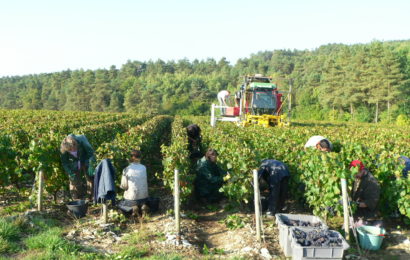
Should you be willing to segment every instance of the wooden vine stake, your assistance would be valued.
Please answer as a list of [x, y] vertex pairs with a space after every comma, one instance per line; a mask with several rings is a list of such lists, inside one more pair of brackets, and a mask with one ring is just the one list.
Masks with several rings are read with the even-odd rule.
[[258, 174], [257, 170], [253, 170], [254, 186], [254, 201], [256, 228], [256, 234], [258, 242], [261, 242], [261, 225], [260, 206], [260, 194], [258, 178]]
[[39, 171], [38, 180], [38, 192], [37, 205], [37, 209], [38, 211], [42, 211], [43, 205], [42, 199], [43, 191], [44, 181], [44, 177], [43, 179], [44, 174], [43, 170], [41, 170]]
[[344, 228], [346, 240], [350, 240], [349, 225], [349, 216], [348, 205], [347, 186], [346, 179], [342, 178], [341, 181], [342, 194], [343, 204], [344, 223]]
[[103, 224], [107, 224], [108, 222], [108, 213], [107, 204], [105, 200], [103, 204], [102, 203], [103, 217]]
[[175, 229], [177, 236], [177, 241], [180, 235], [180, 199], [179, 180], [179, 170], [175, 169], [174, 172], [174, 203], [175, 223]]

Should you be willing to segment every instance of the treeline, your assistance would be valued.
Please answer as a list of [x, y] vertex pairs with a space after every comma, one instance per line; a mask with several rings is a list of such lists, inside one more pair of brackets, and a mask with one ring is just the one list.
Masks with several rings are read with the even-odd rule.
[[236, 90], [244, 75], [258, 73], [273, 76], [282, 90], [288, 90], [292, 84], [292, 106], [294, 116], [306, 119], [351, 120], [367, 122], [376, 121], [391, 121], [396, 119], [399, 113], [405, 122], [410, 114], [410, 41], [376, 42], [366, 44], [349, 45], [335, 44], [322, 46], [315, 50], [280, 50], [259, 52], [232, 65], [224, 58], [218, 61], [211, 59], [199, 61], [182, 60], [165, 62], [161, 60], [145, 62], [129, 61], [118, 69], [113, 65], [110, 69], [65, 71], [54, 73], [0, 78], [0, 107], [11, 109], [34, 109], [121, 112], [139, 112], [157, 114], [169, 114], [196, 115], [207, 114], [211, 103], [215, 102], [218, 91], [223, 89]]

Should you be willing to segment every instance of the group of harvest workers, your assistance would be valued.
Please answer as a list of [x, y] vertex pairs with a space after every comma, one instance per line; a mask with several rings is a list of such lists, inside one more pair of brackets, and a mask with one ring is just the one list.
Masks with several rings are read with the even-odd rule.
[[[94, 170], [95, 158], [93, 149], [85, 136], [71, 134], [65, 138], [61, 144], [61, 158], [64, 170], [69, 176], [70, 192], [73, 199], [92, 199], [96, 202], [109, 199], [115, 201], [115, 194], [113, 168], [109, 160], [102, 160]], [[195, 198], [202, 204], [220, 202], [224, 197], [220, 190], [224, 183], [224, 177], [229, 173], [221, 168], [217, 163], [218, 151], [209, 147], [203, 155], [201, 145], [202, 138], [200, 126], [192, 124], [187, 127], [188, 146], [190, 157], [195, 166], [195, 173], [194, 188]], [[357, 210], [355, 214], [355, 225], [382, 225], [378, 212], [378, 204], [380, 196], [380, 185], [378, 181], [360, 160], [353, 160], [349, 166], [357, 168], [354, 184], [351, 191], [350, 202], [357, 205]], [[286, 163], [273, 159], [263, 159], [257, 172], [261, 191], [267, 194], [266, 199], [266, 215], [270, 217], [278, 213], [286, 211], [286, 203], [288, 192], [288, 184], [290, 177], [290, 173]], [[139, 211], [146, 212], [150, 208], [146, 167], [141, 164], [142, 153], [138, 150], [131, 150], [129, 160], [130, 164], [123, 170], [120, 187], [125, 190], [124, 199], [119, 204], [125, 207], [133, 207], [137, 206]], [[332, 152], [333, 144], [323, 136], [313, 136], [305, 144], [305, 149], [315, 149], [325, 152]], [[405, 177], [410, 169], [410, 159], [402, 155], [400, 159], [405, 166], [403, 173]]]
[[[208, 149], [204, 156], [200, 158], [200, 150], [199, 146], [201, 139], [199, 126], [195, 125], [191, 125], [187, 127], [189, 139], [189, 148], [193, 159], [198, 158], [196, 166], [195, 192], [198, 199], [205, 202], [217, 202], [223, 198], [223, 194], [219, 191], [223, 184], [224, 180], [224, 176], [228, 173], [220, 168], [217, 164], [217, 159], [218, 153], [213, 149]], [[349, 203], [356, 204], [357, 208], [354, 217], [356, 227], [363, 225], [368, 225], [381, 226], [382, 222], [380, 218], [378, 210], [380, 195], [380, 185], [378, 181], [360, 160], [353, 160], [348, 167], [351, 169], [357, 168], [354, 183], [350, 193]], [[273, 159], [263, 159], [258, 170], [259, 183], [261, 191], [267, 193], [266, 200], [266, 216], [271, 217], [278, 213], [286, 211], [287, 207], [285, 203], [288, 195], [288, 184], [290, 177], [290, 173], [286, 164], [280, 161]], [[305, 149], [316, 149], [323, 152], [332, 152], [333, 146], [331, 142], [326, 138], [322, 136], [313, 136], [304, 145]], [[410, 159], [404, 156], [400, 156], [399, 162], [405, 164], [402, 175], [406, 177], [410, 168]]]
[[[63, 167], [69, 178], [69, 186], [71, 197], [75, 200], [83, 200], [87, 199], [96, 203], [105, 203], [106, 200], [111, 200], [115, 206], [116, 201], [115, 182], [115, 170], [109, 159], [105, 159], [100, 162], [94, 170], [95, 161], [96, 161], [93, 148], [84, 135], [76, 135], [70, 134], [61, 142], [61, 158]], [[149, 212], [150, 201], [148, 193], [147, 169], [141, 162], [142, 154], [140, 150], [131, 150], [129, 157], [129, 164], [122, 172], [120, 187], [125, 190], [123, 195], [124, 199], [118, 203], [118, 206], [125, 211], [137, 208], [140, 214]]]

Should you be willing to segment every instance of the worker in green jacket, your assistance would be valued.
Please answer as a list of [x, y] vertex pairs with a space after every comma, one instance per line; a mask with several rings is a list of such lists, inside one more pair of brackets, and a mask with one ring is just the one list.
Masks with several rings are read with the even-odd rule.
[[93, 187], [93, 181], [95, 157], [93, 148], [92, 147], [84, 135], [76, 135], [70, 134], [62, 141], [60, 150], [62, 163], [64, 170], [68, 174], [70, 183], [69, 187], [71, 195], [73, 199], [85, 199], [87, 196], [87, 185], [89, 189], [88, 197], [92, 197]]
[[204, 157], [197, 162], [197, 168], [196, 166], [197, 173], [196, 178], [194, 183], [195, 187], [195, 191], [198, 199], [213, 203], [214, 202], [218, 202], [223, 197], [221, 192], [219, 190], [222, 186], [223, 182], [223, 178], [227, 173], [219, 167], [216, 163], [218, 154], [216, 150], [212, 149], [208, 149]]

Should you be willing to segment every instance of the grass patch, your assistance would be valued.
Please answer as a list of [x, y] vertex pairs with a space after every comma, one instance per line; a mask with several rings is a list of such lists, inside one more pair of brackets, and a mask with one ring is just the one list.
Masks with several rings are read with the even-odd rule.
[[123, 237], [122, 241], [127, 241], [127, 244], [121, 247], [119, 252], [111, 257], [113, 259], [158, 259], [158, 260], [162, 259], [166, 260], [171, 259], [182, 259], [178, 256], [170, 256], [169, 254], [148, 256], [150, 255], [150, 250], [148, 242], [154, 240], [164, 241], [166, 239], [164, 234], [160, 232], [151, 232], [145, 229], [141, 229], [137, 231], [129, 234]]
[[144, 257], [143, 259], [146, 260], [180, 260], [185, 259], [182, 256], [169, 254], [158, 254], [160, 255], [156, 255], [148, 257]]
[[135, 246], [128, 246], [124, 248], [118, 253], [113, 256], [113, 259], [134, 259], [143, 257], [147, 255], [149, 251], [147, 247], [142, 248], [138, 248]]
[[57, 227], [59, 224], [58, 220], [45, 218], [41, 216], [36, 216], [32, 218], [31, 221], [34, 225], [33, 232], [39, 231], [43, 231], [53, 227]]
[[[19, 259], [30, 260], [70, 260], [83, 259], [74, 254], [70, 255], [57, 251], [53, 252], [54, 251], [49, 252], [45, 252], [40, 250], [36, 251], [30, 251], [28, 255], [23, 256], [19, 257]], [[94, 258], [92, 259], [96, 259], [98, 258]]]
[[143, 244], [146, 242], [153, 240], [162, 240], [166, 237], [163, 233], [159, 232], [151, 232], [147, 230], [143, 229], [139, 229], [139, 230], [128, 234], [124, 236], [123, 241], [127, 241], [129, 245], [130, 244], [134, 245], [139, 244]]
[[217, 205], [208, 204], [210, 205], [206, 205], [206, 209], [210, 212], [215, 212], [219, 210], [221, 208]]
[[[19, 248], [17, 243], [12, 242], [5, 239], [1, 237], [0, 238], [0, 254], [5, 254], [10, 253], [17, 252]], [[0, 258], [1, 260], [1, 256]]]
[[225, 254], [225, 251], [223, 249], [213, 248], [208, 248], [208, 247], [205, 243], [202, 249], [202, 254], [207, 255], [205, 256], [210, 256], [221, 255]]
[[237, 215], [229, 215], [224, 219], [219, 221], [220, 223], [224, 223], [228, 229], [233, 230], [237, 229], [242, 228], [245, 226], [245, 222], [242, 217], [241, 217]]
[[186, 212], [186, 214], [187, 218], [191, 219], [196, 220], [199, 218], [199, 215], [196, 214], [190, 211]]
[[14, 205], [7, 206], [2, 209], [1, 214], [9, 214], [7, 215], [15, 214], [20, 212], [24, 212], [31, 208], [32, 206], [31, 202], [29, 201], [22, 201]]
[[24, 240], [24, 244], [26, 245], [28, 249], [43, 249], [48, 252], [57, 252], [55, 251], [61, 252], [65, 254], [72, 254], [77, 252], [80, 250], [80, 246], [79, 246], [74, 243], [62, 238], [62, 229], [54, 227], [35, 235], [29, 237]]
[[16, 241], [19, 239], [20, 233], [20, 226], [16, 223], [13, 221], [8, 220], [10, 219], [4, 218], [0, 218], [0, 238], [3, 238], [4, 240], [11, 241]]

